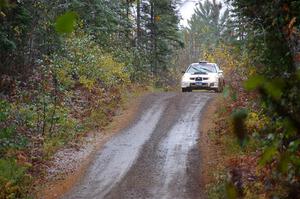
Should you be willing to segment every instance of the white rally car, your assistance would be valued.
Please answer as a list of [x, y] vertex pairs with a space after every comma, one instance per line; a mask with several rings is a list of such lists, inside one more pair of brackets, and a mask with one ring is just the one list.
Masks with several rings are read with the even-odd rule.
[[223, 75], [223, 71], [219, 68], [217, 64], [213, 63], [209, 63], [205, 61], [202, 61], [198, 63], [194, 63], [189, 66], [186, 71], [183, 72], [184, 74], [182, 78], [181, 83], [182, 92], [192, 92], [192, 90], [201, 89], [209, 90], [213, 90], [217, 92], [222, 92], [224, 87], [225, 83]]

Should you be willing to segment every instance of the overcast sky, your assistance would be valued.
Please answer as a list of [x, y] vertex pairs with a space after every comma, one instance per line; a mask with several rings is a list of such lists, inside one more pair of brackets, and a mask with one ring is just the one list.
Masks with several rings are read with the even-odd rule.
[[197, 0], [182, 0], [183, 3], [180, 9], [180, 13], [183, 19], [181, 20], [180, 24], [184, 26], [187, 26], [187, 20], [191, 18], [191, 17], [194, 12], [194, 7], [195, 7], [197, 2], [199, 1]]
[[[182, 4], [181, 3], [180, 13], [183, 19], [181, 20], [180, 25], [187, 26], [187, 20], [189, 20], [193, 14], [194, 13], [194, 9], [196, 5], [199, 1], [199, 0], [181, 0]], [[225, 2], [222, 0], [217, 0], [217, 2]], [[200, 0], [202, 2], [205, 0]], [[224, 6], [224, 3], [223, 4]]]

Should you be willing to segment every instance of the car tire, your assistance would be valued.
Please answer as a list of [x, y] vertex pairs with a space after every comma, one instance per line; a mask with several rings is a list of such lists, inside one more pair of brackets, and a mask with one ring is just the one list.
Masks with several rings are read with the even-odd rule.
[[182, 92], [192, 92], [192, 88], [188, 87], [184, 88], [182, 88]]
[[219, 83], [218, 88], [214, 90], [216, 91], [214, 92], [221, 93], [223, 90], [223, 85]]

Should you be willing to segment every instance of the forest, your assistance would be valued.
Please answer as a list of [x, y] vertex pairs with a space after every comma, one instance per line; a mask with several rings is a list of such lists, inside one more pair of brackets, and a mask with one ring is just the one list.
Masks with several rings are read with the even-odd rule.
[[128, 96], [146, 90], [178, 91], [181, 73], [190, 63], [205, 60], [218, 63], [224, 70], [227, 85], [222, 94], [214, 135], [232, 152], [225, 161], [226, 168], [222, 168], [213, 183], [208, 188], [208, 198], [299, 198], [300, 190], [300, 2], [296, 0], [227, 0], [221, 2], [216, 0], [199, 0], [194, 9], [194, 13], [186, 27], [178, 25], [181, 19], [179, 11], [181, 0], [93, 0], [89, 1], [65, 0], [0, 0], [0, 194], [0, 199], [13, 198], [33, 198], [37, 180], [43, 177], [47, 161], [62, 147], [82, 138], [88, 131], [105, 128], [120, 109]]
[[176, 2], [170, 1], [134, 1], [104, 0], [82, 1], [73, 0], [69, 1], [46, 1], [42, 0], [16, 1], [0, 0], [0, 7], [0, 74], [1, 78], [0, 89], [0, 188], [0, 198], [22, 198], [29, 194], [36, 178], [43, 174], [43, 164], [61, 147], [73, 140], [80, 139], [88, 130], [104, 128], [110, 121], [120, 107], [126, 95], [139, 87], [155, 85], [159, 87], [167, 85], [168, 78], [163, 79], [159, 77], [171, 77], [173, 54], [184, 43], [180, 40], [178, 24], [179, 17], [176, 11]]

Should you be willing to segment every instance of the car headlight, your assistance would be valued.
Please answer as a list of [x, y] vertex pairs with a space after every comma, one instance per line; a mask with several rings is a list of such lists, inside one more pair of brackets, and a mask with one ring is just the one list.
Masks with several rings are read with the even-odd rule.
[[189, 74], [185, 74], [182, 76], [181, 83], [181, 87], [184, 88], [191, 86], [190, 85], [190, 75]]
[[212, 76], [210, 76], [209, 80], [210, 78], [210, 82], [217, 82], [218, 84], [218, 77], [214, 75]]
[[189, 82], [190, 76], [186, 74], [184, 76], [183, 74], [182, 81], [183, 82]]

